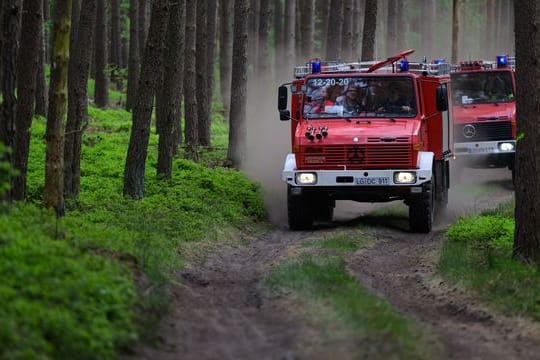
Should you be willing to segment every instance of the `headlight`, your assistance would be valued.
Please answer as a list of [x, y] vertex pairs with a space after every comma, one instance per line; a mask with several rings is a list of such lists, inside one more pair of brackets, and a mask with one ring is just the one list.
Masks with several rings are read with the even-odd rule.
[[416, 173], [414, 172], [394, 172], [394, 183], [399, 184], [412, 184], [416, 182]]
[[502, 143], [498, 143], [499, 150], [504, 151], [513, 151], [514, 149], [514, 143], [510, 142], [500, 142]]
[[296, 183], [300, 185], [311, 185], [316, 183], [317, 181], [317, 177], [316, 173], [296, 173]]

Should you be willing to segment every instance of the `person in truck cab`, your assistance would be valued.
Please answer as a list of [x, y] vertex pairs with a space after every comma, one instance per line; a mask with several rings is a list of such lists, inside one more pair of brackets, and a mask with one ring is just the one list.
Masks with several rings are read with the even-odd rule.
[[362, 101], [361, 90], [353, 82], [347, 85], [343, 94], [336, 99], [336, 105], [343, 106], [343, 111], [347, 113], [359, 113], [364, 110], [364, 106], [362, 105]]
[[489, 100], [511, 100], [513, 96], [510, 84], [506, 84], [508, 83], [498, 75], [489, 78], [486, 82], [484, 90], [486, 95]]
[[376, 111], [380, 113], [405, 114], [411, 114], [414, 110], [414, 106], [404, 87], [403, 87], [396, 83], [391, 83], [388, 87], [386, 93], [381, 101], [380, 100], [376, 107]]
[[335, 104], [330, 98], [329, 100], [328, 90], [326, 86], [322, 86], [314, 89], [308, 93], [307, 97], [307, 101], [304, 107], [304, 114], [315, 114], [320, 113], [325, 111], [325, 106], [331, 106]]

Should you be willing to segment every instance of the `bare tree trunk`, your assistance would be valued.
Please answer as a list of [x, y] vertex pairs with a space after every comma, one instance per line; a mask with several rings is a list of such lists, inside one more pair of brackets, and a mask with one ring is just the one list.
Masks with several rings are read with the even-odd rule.
[[111, 69], [110, 74], [111, 82], [115, 83], [117, 91], [122, 89], [122, 84], [120, 72], [121, 62], [121, 28], [120, 24], [121, 20], [120, 13], [120, 0], [109, 0], [110, 2], [111, 23], [110, 30], [110, 57], [109, 68]]
[[362, 5], [360, 0], [354, 0], [353, 9], [353, 17], [352, 26], [353, 30], [352, 37], [352, 57], [355, 59], [360, 59], [361, 42], [362, 38], [361, 31], [363, 23], [361, 14], [364, 8], [360, 6]]
[[246, 113], [247, 91], [247, 45], [248, 33], [247, 18], [249, 10], [247, 0], [235, 0], [234, 23], [233, 58], [231, 93], [236, 95], [231, 98], [230, 114], [229, 117], [230, 121], [229, 136], [228, 158], [232, 166], [238, 169], [241, 167], [245, 159], [246, 147], [246, 130], [247, 124]]
[[281, 1], [273, 1], [273, 15], [274, 39], [275, 39], [274, 44], [275, 51], [274, 62], [274, 72], [277, 78], [281, 78], [281, 72], [283, 71], [284, 63], [283, 56], [284, 58], [284, 25], [283, 21], [284, 17], [283, 9]]
[[171, 179], [172, 175], [172, 164], [175, 140], [174, 136], [176, 124], [178, 123], [180, 115], [178, 112], [177, 100], [180, 94], [182, 81], [183, 81], [182, 66], [183, 61], [182, 57], [184, 20], [185, 4], [183, 0], [178, 0], [171, 3], [169, 20], [167, 28], [167, 34], [164, 58], [164, 72], [162, 90], [161, 96], [163, 99], [162, 103], [165, 108], [162, 128], [159, 134], [157, 170], [157, 177], [161, 179]]
[[320, 36], [321, 46], [320, 53], [324, 57], [327, 46], [328, 30], [328, 25], [330, 12], [329, 10], [330, 0], [316, 0], [316, 12], [320, 20]]
[[219, 24], [220, 28], [219, 37], [219, 56], [220, 78], [220, 87], [221, 101], [223, 105], [225, 113], [228, 114], [230, 101], [232, 54], [232, 36], [233, 26], [232, 17], [234, 6], [234, 1], [228, 0], [220, 0], [219, 10], [220, 14]]
[[107, 43], [106, 0], [97, 0], [97, 11], [95, 33], [95, 46], [94, 50], [95, 58], [95, 79], [94, 102], [98, 108], [106, 108], [108, 105], [108, 78], [106, 73], [107, 63]]
[[138, 31], [139, 43], [138, 41], [140, 54], [139, 57], [141, 59], [143, 58], [146, 44], [147, 32], [147, 14], [148, 0], [138, 0], [139, 7], [138, 12], [138, 25], [139, 29]]
[[96, 0], [85, 0], [82, 4], [78, 23], [77, 38], [71, 52], [70, 65], [72, 71], [71, 77], [68, 82], [68, 113], [64, 149], [64, 192], [66, 196], [73, 197], [79, 196], [80, 188], [80, 167], [82, 140], [82, 134], [87, 123], [87, 117], [88, 99], [87, 88], [89, 73], [90, 62], [92, 54], [92, 47], [87, 45], [92, 44], [92, 38], [96, 20]]
[[341, 57], [341, 47], [342, 27], [344, 20], [343, 7], [344, 9], [344, 0], [331, 0], [330, 7], [330, 12], [329, 19], [332, 19], [332, 21], [329, 20], [328, 25], [327, 37], [326, 58], [328, 60], [339, 60]]
[[45, 207], [55, 209], [57, 216], [64, 216], [63, 177], [64, 122], [66, 112], [68, 65], [70, 41], [71, 11], [72, 0], [55, 0], [53, 56], [51, 72], [51, 79], [49, 97], [50, 99], [47, 119], [46, 138], [46, 163], [45, 172], [44, 203]]
[[43, 9], [41, 0], [25, 0], [23, 3], [23, 11], [21, 31], [21, 44], [19, 50], [17, 68], [17, 96], [18, 102], [16, 110], [15, 135], [15, 140], [13, 144], [13, 164], [15, 168], [19, 170], [19, 175], [14, 179], [12, 191], [13, 200], [24, 200], [26, 193], [26, 179], [30, 139], [30, 130], [34, 108], [35, 92], [37, 71], [39, 56], [39, 34], [41, 30], [41, 25]]
[[261, 78], [265, 80], [270, 78], [269, 51], [270, 18], [271, 14], [270, 7], [270, 0], [263, 0], [260, 2], [259, 19], [258, 47], [257, 64], [257, 73], [261, 75]]
[[218, 1], [216, 0], [207, 0], [207, 33], [208, 37], [207, 44], [207, 66], [208, 72], [207, 81], [207, 85], [209, 97], [209, 105], [208, 109], [209, 115], [211, 112], [211, 106], [213, 97], [214, 83], [214, 64], [215, 60], [216, 40], [217, 19]]
[[361, 58], [363, 61], [375, 59], [375, 39], [377, 19], [377, 0], [366, 0], [365, 6], [364, 19], [364, 26], [362, 46], [362, 56]]
[[296, 61], [295, 40], [295, 21], [296, 17], [295, 4], [295, 0], [285, 0], [285, 17], [284, 30], [285, 32], [284, 36], [285, 69], [290, 69], [294, 65]]
[[515, 14], [515, 27], [516, 57], [519, 61], [516, 71], [517, 94], [526, 94], [526, 96], [517, 96], [516, 113], [516, 118], [520, 119], [517, 123], [517, 133], [523, 135], [516, 150], [515, 201], [515, 226], [513, 252], [515, 258], [525, 261], [538, 263], [540, 259], [540, 189], [538, 185], [538, 174], [540, 174], [540, 159], [537, 155], [540, 151], [540, 144], [538, 140], [540, 136], [540, 115], [538, 111], [538, 106], [540, 99], [538, 92], [538, 84], [540, 80], [540, 35], [538, 31], [538, 24], [540, 20], [540, 5], [537, 1], [521, 0], [515, 0], [514, 10]]
[[397, 52], [397, 34], [398, 30], [397, 15], [397, 2], [400, 0], [389, 0], [388, 5], [387, 35], [386, 38], [386, 56], [390, 56]]
[[[19, 25], [18, 18], [18, 14], [20, 10], [17, 0], [3, 0], [2, 9], [2, 27], [1, 46], [2, 68], [2, 82], [1, 86], [2, 94], [2, 103], [0, 117], [0, 142], [11, 148], [13, 147], [15, 128], [16, 106], [17, 100], [15, 96], [16, 82], [17, 35]], [[4, 159], [8, 162], [12, 163], [11, 153], [7, 152], [2, 154]], [[11, 190], [7, 195], [7, 199], [11, 201]], [[11, 184], [14, 179], [10, 179]]]
[[210, 146], [210, 133], [209, 104], [209, 95], [207, 85], [207, 78], [210, 70], [207, 67], [208, 44], [207, 11], [205, 2], [198, 2], [197, 7], [196, 40], [196, 86], [197, 106], [198, 128], [198, 143], [202, 146]]
[[186, 0], [186, 22], [184, 60], [184, 91], [185, 113], [185, 136], [186, 158], [198, 161], [198, 152], [197, 148], [199, 144], [198, 139], [199, 132], [198, 127], [197, 105], [196, 88], [196, 32], [197, 28], [196, 23], [196, 0]]
[[429, 59], [435, 56], [433, 48], [434, 42], [434, 33], [435, 11], [435, 0], [425, 0], [424, 4], [420, 7], [421, 13], [421, 19], [420, 23], [421, 27], [421, 42], [423, 55], [426, 55]]
[[314, 28], [314, 20], [315, 16], [314, 5], [314, 0], [300, 0], [299, 4], [301, 9], [302, 9], [300, 13], [302, 18], [300, 24], [301, 41], [300, 56], [303, 58], [310, 58], [313, 54]]
[[139, 56], [140, 52], [139, 47], [139, 36], [138, 31], [140, 30], [138, 22], [139, 18], [140, 18], [138, 12], [140, 10], [138, 6], [138, 0], [130, 0], [130, 7], [129, 14], [130, 22], [129, 53], [128, 76], [126, 103], [126, 110], [130, 111], [133, 107], [136, 96], [138, 80], [140, 68], [140, 60]]
[[452, 50], [451, 61], [454, 65], [458, 60], [459, 38], [459, 16], [460, 4], [460, 0], [453, 0], [453, 18], [452, 25], [453, 23], [452, 30]]
[[[45, 63], [48, 64], [50, 63], [50, 57], [51, 59], [50, 50], [50, 34], [48, 26], [44, 26], [44, 31], [45, 53]], [[43, 0], [43, 12], [44, 16], [43, 18], [44, 24], [48, 23], [50, 20], [50, 0]]]
[[40, 115], [45, 117], [47, 112], [47, 91], [46, 87], [45, 62], [45, 52], [46, 54], [45, 45], [45, 34], [44, 32], [45, 24], [43, 20], [43, 14], [42, 12], [41, 28], [39, 33], [39, 37], [38, 41], [39, 45], [38, 52], [38, 65], [36, 77], [36, 86], [35, 109], [35, 114]]
[[344, 0], [344, 19], [342, 33], [341, 45], [342, 53], [342, 57], [346, 60], [350, 60], [352, 57], [352, 36], [353, 38], [352, 29], [353, 3], [353, 0]]
[[142, 63], [136, 103], [132, 115], [132, 125], [124, 175], [124, 184], [123, 195], [135, 199], [142, 199], [144, 195], [144, 184], [146, 160], [148, 148], [153, 99], [158, 85], [160, 70], [163, 66], [162, 57], [169, 12], [168, 0], [153, 0], [152, 7], [150, 26], [145, 49], [145, 54]]
[[249, 15], [247, 19], [248, 23], [248, 64], [252, 65], [256, 65], [256, 58], [258, 51], [258, 39], [259, 15], [259, 4], [260, 0], [249, 0], [248, 7]]

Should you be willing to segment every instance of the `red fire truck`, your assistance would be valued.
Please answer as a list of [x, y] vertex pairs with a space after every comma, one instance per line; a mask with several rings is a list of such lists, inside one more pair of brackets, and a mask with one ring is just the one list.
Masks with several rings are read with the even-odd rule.
[[[281, 120], [291, 120], [292, 153], [286, 156], [282, 177], [287, 184], [288, 223], [291, 230], [311, 229], [315, 221], [331, 221], [336, 200], [351, 200], [361, 202], [383, 202], [402, 200], [409, 206], [410, 231], [427, 233], [431, 231], [436, 207], [445, 206], [448, 199], [449, 177], [449, 161], [453, 155], [453, 134], [448, 106], [450, 64], [409, 63], [406, 57], [415, 51], [411, 49], [379, 62], [347, 63], [325, 62], [315, 59], [295, 69], [295, 79], [290, 83], [280, 86], [278, 93], [278, 108]], [[288, 110], [288, 86], [291, 92], [291, 106]]]
[[515, 77], [514, 72], [515, 60], [505, 55], [497, 56], [497, 61], [469, 61], [461, 62], [450, 74], [453, 94], [452, 99], [456, 159], [466, 167], [477, 167], [481, 168], [498, 167], [508, 167], [514, 176], [514, 165], [516, 138], [516, 120]]

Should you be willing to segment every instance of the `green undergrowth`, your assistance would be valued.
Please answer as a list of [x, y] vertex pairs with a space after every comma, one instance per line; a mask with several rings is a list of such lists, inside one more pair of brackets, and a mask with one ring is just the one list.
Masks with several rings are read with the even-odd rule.
[[[313, 240], [304, 244], [303, 248], [292, 257], [285, 260], [274, 269], [265, 281], [266, 285], [277, 294], [284, 292], [299, 298], [305, 311], [321, 330], [320, 339], [303, 339], [308, 351], [315, 352], [324, 351], [325, 344], [342, 343], [354, 337], [355, 358], [388, 359], [417, 359], [428, 358], [428, 348], [424, 342], [422, 333], [414, 324], [396, 312], [389, 304], [365, 290], [352, 275], [348, 273], [346, 265], [347, 256], [370, 242], [365, 234], [349, 232], [329, 237]], [[334, 354], [339, 358], [340, 350], [330, 344]], [[350, 352], [341, 355], [350, 357]]]
[[503, 312], [513, 315], [527, 316], [540, 322], [540, 277], [536, 266], [525, 264], [512, 258], [512, 252], [514, 231], [513, 202], [508, 202], [497, 208], [469, 218], [461, 218], [447, 230], [447, 238], [444, 243], [439, 263], [439, 268], [442, 275], [449, 280], [473, 290], [480, 298]]
[[[150, 138], [147, 162], [144, 199], [136, 201], [122, 197], [123, 173], [132, 115], [121, 109], [101, 110], [89, 107], [90, 120], [83, 137], [81, 164], [81, 189], [78, 199], [66, 199], [66, 216], [58, 221], [52, 213], [42, 209], [45, 151], [45, 120], [37, 117], [33, 122], [28, 177], [28, 201], [3, 208], [0, 217], [0, 304], [0, 358], [26, 359], [57, 358], [101, 359], [116, 358], [121, 350], [132, 342], [151, 333], [156, 321], [167, 311], [167, 288], [176, 272], [187, 263], [200, 261], [204, 253], [224, 243], [236, 243], [259, 230], [266, 215], [260, 186], [237, 171], [219, 166], [218, 157], [208, 148], [202, 164], [176, 158], [173, 164], [173, 178], [169, 181], [156, 181], [157, 139], [153, 131]], [[223, 138], [216, 138], [217, 143], [224, 142]]]

